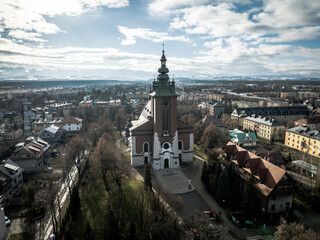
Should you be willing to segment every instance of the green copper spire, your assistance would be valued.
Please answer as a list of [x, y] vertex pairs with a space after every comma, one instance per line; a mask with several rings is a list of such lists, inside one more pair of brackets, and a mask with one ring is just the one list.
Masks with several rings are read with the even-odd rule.
[[177, 94], [175, 92], [175, 84], [174, 80], [172, 81], [170, 81], [168, 74], [169, 70], [166, 66], [166, 62], [167, 60], [166, 58], [164, 49], [163, 48], [162, 55], [160, 61], [161, 62], [161, 66], [158, 70], [159, 74], [156, 80], [153, 81], [153, 90], [154, 92], [150, 95], [155, 96], [177, 96]]
[[161, 66], [158, 70], [159, 73], [161, 74], [165, 74], [169, 72], [168, 68], [166, 66], [166, 62], [167, 60], [164, 53], [164, 49], [162, 52], [162, 56], [160, 60], [161, 62]]

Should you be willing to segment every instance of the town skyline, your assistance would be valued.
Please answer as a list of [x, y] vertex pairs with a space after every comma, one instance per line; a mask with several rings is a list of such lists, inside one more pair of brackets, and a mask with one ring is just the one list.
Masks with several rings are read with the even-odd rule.
[[320, 20], [317, 14], [320, 10], [320, 4], [316, 1], [283, 0], [279, 1], [218, 1], [198, 0], [177, 1], [157, 0], [143, 1], [113, 0], [89, 1], [85, 0], [64, 2], [57, 1], [53, 4], [35, 0], [33, 1], [3, 1], [3, 7], [0, 11], [0, 53], [0, 80], [22, 79], [29, 80], [58, 79], [86, 79], [143, 80], [151, 79], [156, 74], [163, 41], [166, 45], [165, 47], [170, 75], [174, 74], [176, 78], [211, 79], [218, 77], [251, 76], [256, 77], [261, 76], [285, 78], [319, 77]]

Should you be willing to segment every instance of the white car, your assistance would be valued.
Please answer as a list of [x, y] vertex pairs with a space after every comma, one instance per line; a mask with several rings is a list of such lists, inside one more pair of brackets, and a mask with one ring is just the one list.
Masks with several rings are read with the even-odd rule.
[[7, 226], [11, 224], [11, 220], [6, 216], [5, 217], [5, 222], [6, 226]]

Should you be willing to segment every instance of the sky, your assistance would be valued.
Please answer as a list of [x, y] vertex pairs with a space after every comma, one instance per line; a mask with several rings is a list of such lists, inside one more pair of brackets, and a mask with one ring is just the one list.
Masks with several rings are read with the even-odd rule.
[[162, 51], [162, 43], [164, 43], [170, 77], [180, 78], [210, 79], [216, 77], [239, 76], [277, 76], [320, 77], [320, 0], [315, 0], [0, 0], [0, 79], [12, 79], [25, 78], [31, 80], [51, 78], [72, 79], [98, 79], [143, 80], [152, 79], [157, 72]]

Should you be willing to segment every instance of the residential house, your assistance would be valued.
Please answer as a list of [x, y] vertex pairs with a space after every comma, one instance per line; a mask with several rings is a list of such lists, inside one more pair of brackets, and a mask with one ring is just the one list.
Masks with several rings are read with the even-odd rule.
[[62, 131], [61, 130], [59, 127], [52, 124], [50, 127], [46, 128], [43, 130], [39, 132], [38, 137], [42, 139], [52, 145], [58, 143], [60, 139]]
[[320, 158], [320, 134], [319, 130], [311, 129], [307, 127], [296, 126], [287, 130], [286, 129], [285, 140], [285, 146], [289, 147], [301, 152], [305, 152], [315, 157]]
[[46, 142], [39, 138], [37, 140], [33, 140], [29, 142], [26, 142], [24, 146], [19, 148], [15, 150], [11, 158], [10, 159], [21, 167], [23, 168], [25, 173], [35, 173], [41, 171], [49, 155], [50, 145]]
[[10, 128], [15, 126], [16, 127], [21, 127], [23, 124], [23, 120], [20, 114], [19, 114], [15, 112], [8, 112], [10, 113], [6, 113], [3, 117], [3, 121], [4, 119], [5, 124], [10, 126]]
[[253, 132], [244, 132], [240, 130], [236, 129], [234, 129], [234, 131], [229, 134], [232, 138], [230, 141], [240, 146], [247, 147], [255, 147], [258, 140], [255, 133]]
[[270, 141], [271, 140], [282, 140], [284, 135], [285, 126], [281, 123], [274, 119], [267, 117], [265, 117], [254, 115], [244, 118], [243, 123], [243, 130], [247, 130], [256, 132], [257, 136], [260, 137], [264, 138]]
[[231, 115], [231, 118], [239, 120], [238, 121], [240, 126], [243, 126], [243, 119], [249, 116], [254, 115], [266, 117], [273, 118], [282, 123], [293, 121], [303, 118], [309, 113], [308, 107], [306, 106], [289, 106], [285, 107], [266, 107], [244, 108], [235, 108]]
[[229, 142], [224, 148], [224, 152], [226, 157], [230, 162], [239, 177], [237, 181], [233, 184], [237, 184], [241, 190], [245, 191], [247, 183], [251, 177], [255, 182], [254, 186], [260, 199], [260, 208], [261, 212], [268, 214], [274, 214], [287, 213], [292, 207], [294, 189], [286, 170], [275, 165], [248, 151], [233, 143]]
[[224, 105], [220, 102], [215, 102], [217, 103], [213, 103], [209, 104], [209, 114], [217, 118], [221, 118], [222, 115], [224, 111]]
[[63, 117], [53, 117], [51, 118], [47, 117], [43, 119], [43, 118], [37, 120], [32, 123], [32, 127], [34, 135], [35, 134], [37, 134], [44, 129], [52, 125], [53, 123], [56, 126], [61, 128], [62, 130], [64, 119]]
[[93, 107], [95, 103], [93, 100], [88, 100], [84, 101], [81, 101], [79, 104], [79, 106], [88, 107]]
[[82, 119], [75, 117], [65, 117], [64, 119], [63, 128], [64, 132], [69, 133], [77, 133], [81, 130], [82, 126]]
[[8, 160], [3, 161], [0, 165], [0, 193], [3, 197], [3, 206], [5, 206], [9, 204], [11, 199], [16, 195], [18, 195], [21, 191], [23, 184], [23, 169], [17, 165], [17, 164], [12, 161], [8, 159]]
[[15, 141], [19, 139], [23, 136], [23, 130], [19, 128], [20, 129], [10, 131], [8, 132], [2, 132], [0, 133], [0, 137], [5, 141]]

